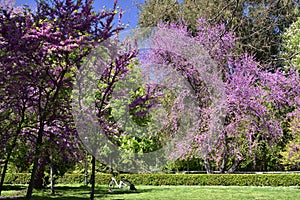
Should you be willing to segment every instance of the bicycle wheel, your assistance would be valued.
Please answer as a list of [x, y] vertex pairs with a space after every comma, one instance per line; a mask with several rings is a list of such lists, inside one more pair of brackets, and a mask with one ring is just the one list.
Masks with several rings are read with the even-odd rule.
[[120, 188], [129, 190], [131, 185], [131, 183], [127, 180], [122, 180], [120, 183]]
[[112, 180], [110, 180], [109, 185], [108, 183], [109, 188], [113, 189], [115, 187], [116, 183]]

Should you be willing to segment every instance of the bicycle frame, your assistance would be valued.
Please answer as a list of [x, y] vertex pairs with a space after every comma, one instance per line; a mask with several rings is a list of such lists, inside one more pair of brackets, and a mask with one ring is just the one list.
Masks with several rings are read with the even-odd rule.
[[112, 177], [110, 182], [109, 185], [110, 187], [114, 187], [114, 185], [118, 186], [120, 188], [128, 187], [131, 185], [126, 184], [124, 181], [120, 180], [119, 185], [115, 177]]

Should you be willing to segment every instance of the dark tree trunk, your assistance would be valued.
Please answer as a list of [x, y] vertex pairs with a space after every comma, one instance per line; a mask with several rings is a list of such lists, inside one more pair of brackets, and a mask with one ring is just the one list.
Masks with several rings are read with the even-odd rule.
[[44, 179], [45, 166], [46, 162], [45, 164], [45, 160], [42, 156], [40, 159], [40, 160], [36, 175], [34, 183], [34, 187], [32, 188], [37, 189], [42, 189], [44, 186], [44, 182], [43, 178]]
[[0, 195], [1, 195], [3, 188], [3, 186], [4, 182], [7, 169], [8, 163], [10, 158], [10, 154], [9, 152], [5, 161], [4, 160], [4, 165], [1, 173], [1, 177], [0, 188]]
[[17, 144], [17, 140], [19, 135], [20, 135], [25, 118], [25, 112], [26, 108], [24, 104], [23, 104], [21, 112], [21, 119], [18, 125], [18, 128], [16, 132], [15, 133], [12, 144], [11, 145], [8, 149], [7, 151], [7, 155], [6, 159], [4, 163], [3, 169], [1, 173], [0, 190], [0, 195], [1, 195], [3, 188], [3, 186], [7, 169], [8, 168], [8, 164], [10, 160], [11, 155]]
[[38, 132], [38, 136], [37, 138], [35, 151], [34, 156], [33, 167], [31, 175], [30, 180], [27, 191], [26, 195], [26, 199], [29, 200], [32, 198], [32, 194], [34, 186], [35, 179], [37, 172], [39, 164], [39, 162], [42, 146], [43, 138], [44, 128], [44, 124], [45, 123], [41, 122], [42, 124]]
[[3, 188], [3, 186], [5, 178], [6, 173], [8, 166], [8, 165], [12, 152], [16, 145], [17, 137], [15, 137], [11, 148], [9, 149], [8, 150], [6, 160], [5, 160], [3, 168], [1, 174], [0, 189], [0, 195], [1, 195]]
[[96, 160], [95, 156], [92, 156], [92, 165], [91, 180], [91, 189], [90, 200], [94, 200], [95, 188], [95, 170]]
[[224, 173], [228, 162], [228, 155], [226, 150], [225, 149], [223, 156], [222, 163], [220, 167], [220, 173]]

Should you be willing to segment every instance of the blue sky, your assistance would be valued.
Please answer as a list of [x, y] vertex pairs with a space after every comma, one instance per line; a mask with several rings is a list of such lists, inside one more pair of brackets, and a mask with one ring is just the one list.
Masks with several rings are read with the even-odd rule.
[[[137, 5], [141, 3], [144, 3], [144, 0], [118, 0], [118, 5], [123, 9], [124, 13], [122, 20], [122, 23], [127, 24], [129, 24], [129, 29], [135, 27], [137, 23], [138, 19], [137, 17], [138, 11]], [[114, 0], [95, 0], [95, 4], [94, 5], [96, 10], [98, 10], [102, 8], [105, 5], [107, 9], [112, 8]], [[16, 0], [16, 5], [26, 4], [30, 6], [35, 4], [35, 1], [33, 0]]]

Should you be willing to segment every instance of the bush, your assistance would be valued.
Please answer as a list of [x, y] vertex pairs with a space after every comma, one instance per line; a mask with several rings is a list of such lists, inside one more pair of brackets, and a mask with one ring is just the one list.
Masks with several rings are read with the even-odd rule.
[[263, 174], [259, 175], [253, 174], [144, 174], [136, 179], [137, 182], [133, 182], [136, 184], [151, 185], [202, 185], [200, 186], [209, 185], [220, 185], [227, 186], [231, 185], [238, 186], [296, 186], [300, 185], [300, 174]]
[[[124, 179], [128, 180], [136, 185], [152, 185], [156, 186], [161, 185], [189, 185], [210, 186], [214, 185], [231, 186], [300, 186], [300, 174], [120, 174]], [[29, 182], [30, 174], [22, 173], [17, 173], [13, 174], [7, 174], [5, 180], [5, 184], [26, 184]], [[76, 184], [84, 182], [84, 174], [65, 174], [64, 176], [57, 179], [55, 183], [70, 184]], [[111, 176], [110, 174], [105, 174], [98, 173], [96, 176], [96, 184], [103, 185], [107, 185], [110, 180]], [[120, 178], [118, 176], [117, 180]]]
[[[65, 174], [64, 176], [60, 177], [56, 180], [56, 183], [68, 184], [83, 183], [84, 183], [84, 175], [82, 174]], [[103, 185], [107, 185], [109, 182], [111, 178], [111, 176], [112, 175], [108, 174], [97, 173], [95, 177], [96, 184]], [[90, 176], [89, 177], [90, 179]]]
[[25, 184], [29, 183], [30, 177], [31, 174], [29, 173], [16, 173], [10, 174], [12, 173], [6, 173], [5, 178], [5, 182], [3, 183], [8, 184]]

